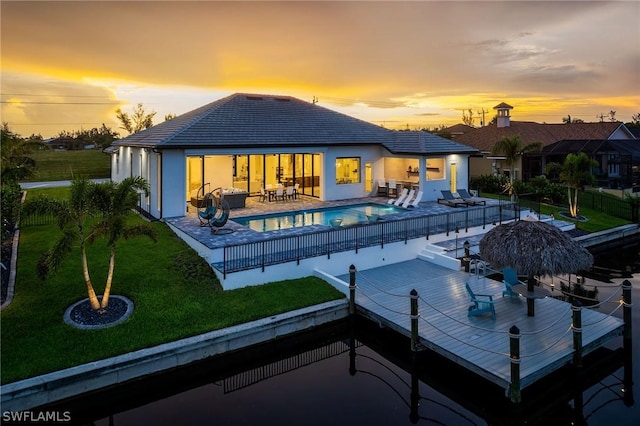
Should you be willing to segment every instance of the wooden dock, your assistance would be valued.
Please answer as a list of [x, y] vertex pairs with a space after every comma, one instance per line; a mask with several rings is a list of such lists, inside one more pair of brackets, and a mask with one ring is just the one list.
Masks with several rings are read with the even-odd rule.
[[[505, 389], [509, 389], [511, 381], [509, 330], [514, 325], [520, 329], [520, 390], [525, 388], [557, 369], [572, 361], [573, 353], [572, 309], [569, 303], [551, 298], [535, 300], [535, 317], [527, 316], [527, 306], [525, 297], [502, 297], [503, 283], [480, 276], [452, 270], [418, 259], [356, 272], [356, 304], [358, 313], [407, 336], [411, 334], [410, 303], [410, 290], [418, 291], [419, 335], [421, 345], [436, 352]], [[622, 320], [595, 310], [582, 309], [582, 328], [583, 356], [601, 346], [610, 339], [621, 334], [624, 325]], [[492, 294], [495, 302], [496, 319], [492, 320], [490, 315], [468, 317], [468, 308], [471, 303], [465, 288], [467, 281], [476, 294]], [[336, 278], [349, 284], [349, 273]]]

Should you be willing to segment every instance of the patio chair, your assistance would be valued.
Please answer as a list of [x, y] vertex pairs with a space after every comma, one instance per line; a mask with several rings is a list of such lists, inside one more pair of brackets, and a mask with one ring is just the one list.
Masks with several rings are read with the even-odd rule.
[[485, 314], [490, 313], [493, 320], [497, 319], [496, 318], [493, 296], [491, 295], [479, 294], [475, 294], [471, 289], [468, 283], [466, 283], [466, 289], [471, 299], [473, 305], [469, 306], [468, 311], [468, 316], [476, 316]]
[[460, 198], [456, 198], [451, 191], [447, 190], [440, 190], [444, 198], [438, 198], [437, 201], [439, 204], [443, 204], [452, 207], [468, 207], [469, 205], [468, 203]]
[[457, 192], [461, 199], [471, 205], [486, 205], [486, 200], [482, 199], [481, 198], [472, 196], [466, 189], [458, 189]]
[[408, 193], [408, 192], [407, 188], [403, 188], [402, 192], [401, 193], [398, 197], [397, 199], [390, 199], [388, 202], [389, 205], [399, 206], [404, 200], [406, 197]]
[[294, 191], [293, 189], [294, 197], [296, 200], [298, 197], [300, 184], [298, 183], [297, 182], [294, 186]]
[[423, 191], [418, 191], [417, 195], [415, 197], [411, 203], [409, 203], [408, 207], [411, 208], [419, 207], [418, 206], [419, 204], [422, 199], [423, 195]]
[[409, 192], [408, 196], [406, 197], [404, 202], [402, 203], [402, 207], [404, 208], [408, 208], [409, 205], [414, 196], [415, 192], [414, 188], [413, 190], [412, 188]]
[[286, 199], [292, 200], [294, 197], [294, 187], [292, 186], [288, 186], [286, 189], [286, 194], [285, 192]]
[[264, 187], [261, 187], [260, 190], [260, 194], [259, 201], [261, 202], [265, 202], [267, 197], [267, 195]]
[[275, 199], [277, 202], [279, 198], [280, 199], [283, 201], [285, 201], [285, 194], [284, 189], [282, 186], [278, 186], [275, 193]]
[[513, 290], [513, 286], [521, 284], [526, 286], [526, 284], [518, 280], [517, 271], [512, 268], [503, 268], [503, 281], [505, 285], [505, 289], [502, 293], [502, 297], [508, 296], [511, 298], [516, 297], [520, 295]]
[[398, 196], [398, 192], [397, 183], [395, 179], [391, 179], [389, 180], [388, 189], [388, 195], [389, 197], [393, 196], [396, 197]]
[[380, 196], [388, 196], [389, 193], [387, 185], [385, 180], [383, 179], [379, 179], [378, 182], [378, 186], [377, 195]]

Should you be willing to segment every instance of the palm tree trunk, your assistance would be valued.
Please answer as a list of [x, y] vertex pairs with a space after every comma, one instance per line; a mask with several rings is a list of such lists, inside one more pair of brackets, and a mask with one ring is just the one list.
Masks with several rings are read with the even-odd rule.
[[108, 274], [105, 288], [101, 302], [101, 309], [106, 309], [108, 305], [113, 275], [114, 270], [115, 266], [115, 246], [112, 246], [111, 248]]
[[571, 187], [569, 186], [567, 187], [568, 193], [568, 199], [569, 209], [569, 213], [571, 217], [575, 217], [573, 203]]
[[574, 198], [573, 209], [574, 209], [573, 213], [573, 217], [577, 218], [578, 216], [578, 188], [574, 188]]
[[92, 285], [89, 273], [85, 248], [83, 243], [81, 246], [82, 260], [82, 264], [83, 274], [85, 282], [87, 288], [88, 296], [92, 309], [96, 310], [100, 309], [100, 304], [97, 297], [94, 289]]

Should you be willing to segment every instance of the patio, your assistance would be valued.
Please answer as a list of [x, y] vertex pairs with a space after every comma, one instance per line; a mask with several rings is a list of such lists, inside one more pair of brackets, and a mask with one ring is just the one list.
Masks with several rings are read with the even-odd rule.
[[[390, 198], [384, 197], [368, 197], [335, 201], [321, 201], [316, 198], [300, 195], [297, 199], [277, 202], [259, 201], [260, 197], [247, 197], [245, 208], [231, 210], [229, 221], [222, 229], [229, 231], [216, 234], [212, 233], [209, 226], [201, 226], [194, 207], [188, 205], [188, 214], [184, 216], [163, 219], [168, 223], [193, 238], [210, 249], [219, 248], [234, 244], [262, 241], [283, 236], [300, 235], [328, 228], [324, 226], [318, 225], [265, 232], [258, 232], [250, 229], [233, 221], [234, 218], [289, 212], [295, 212], [308, 210], [369, 203], [377, 203], [385, 206]], [[433, 201], [419, 203], [417, 208], [406, 209], [399, 213], [387, 216], [387, 220], [441, 215], [449, 213], [459, 213], [468, 210], [475, 210], [486, 206], [473, 206], [463, 209], [446, 206]], [[487, 199], [487, 206], [499, 206], [499, 200]]]

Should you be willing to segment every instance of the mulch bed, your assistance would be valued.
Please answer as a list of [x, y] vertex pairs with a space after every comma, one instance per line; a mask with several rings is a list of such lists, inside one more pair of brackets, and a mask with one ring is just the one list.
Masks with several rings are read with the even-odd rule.
[[110, 297], [107, 309], [103, 312], [92, 309], [88, 299], [83, 301], [75, 306], [70, 312], [70, 318], [74, 323], [87, 326], [108, 325], [118, 320], [124, 316], [127, 311], [128, 306], [125, 300], [114, 297]]

